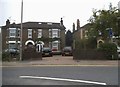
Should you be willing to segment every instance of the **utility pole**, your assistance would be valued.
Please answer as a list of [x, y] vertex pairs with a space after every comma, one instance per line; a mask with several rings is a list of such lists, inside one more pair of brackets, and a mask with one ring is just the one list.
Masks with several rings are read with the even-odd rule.
[[23, 18], [23, 0], [21, 2], [21, 27], [20, 31], [21, 29], [20, 38], [20, 61], [22, 61], [22, 34], [23, 24], [22, 26]]
[[[118, 16], [118, 40], [120, 37], [120, 16]], [[120, 14], [120, 0], [118, 3], [118, 14]]]

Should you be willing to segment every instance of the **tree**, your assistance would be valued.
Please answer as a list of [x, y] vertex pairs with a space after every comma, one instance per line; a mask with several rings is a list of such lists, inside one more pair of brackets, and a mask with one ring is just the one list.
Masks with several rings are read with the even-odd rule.
[[106, 40], [109, 36], [109, 34], [107, 30], [108, 28], [112, 28], [112, 33], [113, 31], [114, 36], [118, 36], [119, 34], [118, 33], [119, 29], [118, 31], [118, 25], [117, 24], [118, 20], [117, 17], [119, 16], [118, 11], [119, 10], [115, 7], [112, 7], [111, 3], [110, 5], [110, 9], [108, 10], [98, 10], [94, 9], [93, 11], [93, 15], [90, 17], [89, 21], [92, 25], [91, 30], [89, 30], [88, 36], [90, 36], [90, 38], [92, 34], [92, 37], [96, 36], [96, 37], [100, 37], [99, 36], [101, 32], [102, 37]]
[[65, 40], [66, 44], [66, 46], [72, 46], [72, 40], [73, 42], [72, 35], [72, 34], [70, 30], [68, 30], [66, 34]]

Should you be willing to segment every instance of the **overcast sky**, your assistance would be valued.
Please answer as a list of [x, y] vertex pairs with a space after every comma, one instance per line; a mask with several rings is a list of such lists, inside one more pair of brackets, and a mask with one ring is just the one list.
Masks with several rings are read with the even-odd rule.
[[[72, 30], [72, 26], [74, 21], [75, 25], [78, 18], [80, 21], [80, 26], [82, 26], [89, 22], [87, 21], [92, 15], [92, 9], [94, 8], [99, 10], [100, 9], [109, 9], [109, 5], [111, 2], [113, 6], [118, 7], [118, 3], [120, 0], [23, 0], [23, 18], [23, 22], [33, 21], [34, 22], [60, 22], [60, 18], [63, 17], [63, 22], [67, 30], [69, 29]], [[6, 25], [5, 24], [5, 22], [8, 18], [12, 22], [20, 23], [21, 21], [21, 2], [22, 0], [0, 0], [0, 26]]]

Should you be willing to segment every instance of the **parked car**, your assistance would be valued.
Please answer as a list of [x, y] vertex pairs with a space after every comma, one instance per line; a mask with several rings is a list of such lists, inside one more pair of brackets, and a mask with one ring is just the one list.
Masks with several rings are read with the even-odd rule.
[[72, 48], [73, 47], [64, 47], [62, 51], [62, 56], [68, 56], [66, 55], [71, 56], [73, 55]]
[[19, 49], [15, 48], [11, 48], [9, 49], [5, 49], [4, 52], [8, 52], [8, 53], [16, 55], [19, 54], [20, 50], [19, 52]]
[[43, 47], [42, 52], [42, 56], [47, 56], [52, 57], [53, 55], [52, 50], [48, 47]]

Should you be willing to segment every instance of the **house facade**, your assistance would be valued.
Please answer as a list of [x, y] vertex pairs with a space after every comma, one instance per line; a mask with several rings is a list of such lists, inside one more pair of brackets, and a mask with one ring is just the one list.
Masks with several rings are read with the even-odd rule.
[[87, 32], [88, 34], [88, 30], [91, 25], [90, 23], [89, 25], [89, 23], [81, 27], [80, 26], [80, 22], [78, 18], [77, 20], [77, 27], [76, 28], [78, 29], [75, 29], [75, 24], [73, 22], [73, 36], [74, 40], [79, 41], [85, 39], [89, 38], [88, 37]]
[[[36, 51], [41, 51], [37, 48], [39, 48], [39, 46], [46, 47], [50, 47], [53, 51], [58, 52], [62, 50], [65, 45], [65, 26], [63, 24], [63, 20], [61, 19], [60, 23], [48, 22], [28, 22], [22, 23], [23, 28], [22, 31], [22, 50], [24, 50], [27, 46], [31, 46], [31, 45], [35, 47], [36, 47]], [[16, 24], [14, 23], [12, 24], [11, 25], [9, 20], [7, 20], [5, 26], [2, 26], [1, 33], [2, 31], [2, 50], [13, 48], [17, 48], [20, 49], [21, 37], [21, 24]]]
[[76, 48], [75, 45], [76, 43], [80, 43], [84, 45], [84, 48], [87, 48], [85, 46], [85, 42], [88, 38], [88, 32], [90, 28], [91, 30], [91, 24], [89, 23], [85, 24], [84, 26], [80, 27], [80, 22], [78, 18], [77, 20], [76, 27], [74, 22], [73, 24], [73, 48], [75, 49]]

